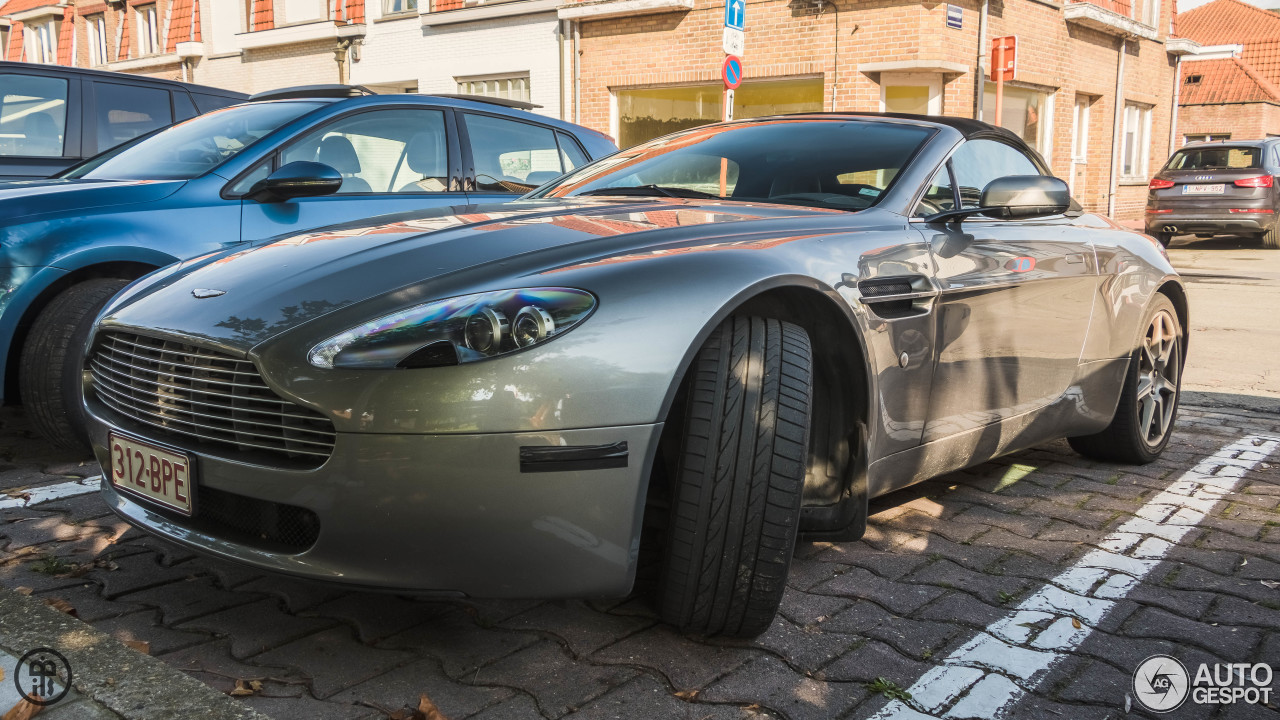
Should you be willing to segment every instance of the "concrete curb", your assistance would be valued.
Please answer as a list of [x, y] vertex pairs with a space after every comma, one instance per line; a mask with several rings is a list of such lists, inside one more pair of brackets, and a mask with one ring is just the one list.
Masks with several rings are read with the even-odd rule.
[[156, 659], [129, 648], [113, 638], [70, 616], [48, 607], [40, 601], [0, 587], [0, 647], [18, 656], [35, 647], [50, 647], [65, 656], [72, 669], [74, 689], [92, 701], [130, 720], [171, 720], [175, 718], [200, 718], [204, 720], [269, 720], [265, 716]]

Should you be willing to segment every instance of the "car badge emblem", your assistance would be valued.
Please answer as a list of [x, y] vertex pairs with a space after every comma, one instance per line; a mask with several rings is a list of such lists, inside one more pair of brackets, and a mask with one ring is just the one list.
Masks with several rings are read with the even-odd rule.
[[1213, 175], [1201, 175], [1199, 176], [1195, 176], [1195, 180], [1209, 180], [1213, 179]]
[[226, 294], [225, 290], [201, 288], [191, 290], [191, 294], [197, 299], [206, 299], [220, 296]]

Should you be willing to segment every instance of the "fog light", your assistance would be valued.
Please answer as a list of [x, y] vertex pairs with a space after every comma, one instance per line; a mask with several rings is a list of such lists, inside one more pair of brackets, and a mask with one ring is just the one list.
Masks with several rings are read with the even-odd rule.
[[464, 339], [467, 347], [482, 353], [489, 354], [499, 350], [503, 341], [509, 331], [509, 322], [503, 314], [490, 307], [485, 307], [467, 320], [464, 332]]
[[528, 347], [551, 335], [555, 330], [555, 324], [550, 314], [536, 306], [526, 306], [517, 313], [513, 333], [516, 344], [521, 347]]

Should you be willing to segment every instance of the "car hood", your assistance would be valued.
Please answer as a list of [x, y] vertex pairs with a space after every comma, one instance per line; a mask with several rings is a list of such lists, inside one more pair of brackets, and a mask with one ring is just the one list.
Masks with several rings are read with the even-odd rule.
[[430, 293], [447, 276], [478, 270], [492, 273], [496, 280], [605, 258], [633, 249], [722, 241], [727, 236], [761, 237], [848, 231], [852, 217], [848, 212], [763, 204], [729, 203], [664, 198], [637, 200], [523, 201], [499, 205], [458, 207], [423, 214], [383, 216], [373, 223], [343, 225], [274, 240], [242, 251], [203, 258], [124, 293], [111, 307], [103, 323], [159, 330], [241, 352], [305, 322], [366, 299], [400, 291], [407, 305], [454, 295]]
[[173, 193], [186, 182], [181, 180], [152, 181], [148, 180], [123, 181], [45, 178], [45, 179], [0, 182], [0, 224], [21, 218], [25, 222], [37, 216], [59, 212], [80, 211], [97, 208], [157, 201]]

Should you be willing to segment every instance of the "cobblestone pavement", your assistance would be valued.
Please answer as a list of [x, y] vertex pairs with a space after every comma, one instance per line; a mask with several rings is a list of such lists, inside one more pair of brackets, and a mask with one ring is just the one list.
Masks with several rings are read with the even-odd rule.
[[[1246, 435], [1280, 437], [1280, 415], [1186, 407], [1171, 446], [1159, 462], [1140, 468], [1086, 462], [1059, 441], [922, 484], [875, 501], [869, 531], [862, 541], [800, 543], [780, 616], [768, 632], [753, 642], [689, 639], [658, 623], [643, 597], [614, 600], [430, 602], [291, 580], [200, 557], [129, 528], [109, 513], [95, 492], [0, 511], [0, 584], [71, 604], [82, 620], [121, 639], [146, 641], [151, 654], [216, 688], [229, 692], [237, 679], [260, 679], [262, 691], [242, 701], [275, 718], [377, 718], [429, 696], [447, 718], [787, 718], [906, 717], [968, 671], [954, 659], [979, 652], [1016, 626], [1045, 637], [1065, 627], [1070, 651], [1046, 654], [1008, 645], [983, 662], [1008, 689], [1003, 708], [1016, 718], [1121, 718], [1136, 664], [1152, 654], [1172, 654], [1190, 667], [1201, 662], [1280, 662], [1280, 515], [1280, 452], [1227, 467], [1234, 490], [1195, 505], [1205, 515], [1156, 553], [1122, 552], [1115, 539], [1150, 516], [1149, 509], [1188, 469]], [[95, 466], [55, 457], [27, 432], [19, 411], [0, 410], [0, 505], [98, 471]], [[1171, 718], [1278, 718], [1273, 705], [1183, 706]], [[1081, 567], [1119, 568], [1093, 589], [1071, 587]], [[950, 709], [955, 716], [991, 717], [973, 693]], [[1044, 608], [1042, 598], [1068, 590], [1083, 604]], [[911, 689], [913, 700], [892, 702], [894, 691]]]

